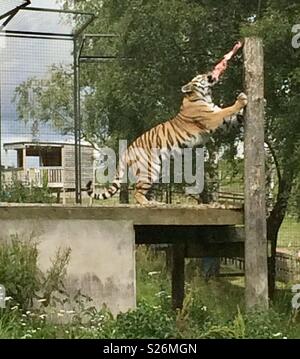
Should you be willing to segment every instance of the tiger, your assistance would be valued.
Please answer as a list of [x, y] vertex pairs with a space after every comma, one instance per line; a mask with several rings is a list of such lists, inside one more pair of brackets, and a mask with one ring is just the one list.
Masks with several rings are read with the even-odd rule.
[[[198, 145], [203, 145], [207, 142], [207, 138], [219, 128], [235, 122], [239, 119], [237, 115], [242, 113], [247, 103], [247, 96], [243, 93], [239, 94], [234, 104], [225, 108], [221, 108], [213, 103], [212, 98], [212, 88], [219, 80], [211, 73], [197, 75], [188, 83], [182, 87], [183, 99], [179, 112], [175, 117], [165, 122], [159, 124], [144, 133], [140, 136], [129, 146], [120, 160], [119, 167], [114, 180], [110, 188], [99, 193], [94, 193], [91, 180], [86, 185], [87, 194], [93, 199], [107, 199], [112, 197], [120, 190], [122, 179], [129, 168], [135, 173], [136, 181], [134, 196], [136, 203], [140, 205], [151, 205], [152, 201], [146, 196], [160, 175], [162, 166], [161, 157], [158, 156], [153, 158], [153, 148], [161, 150], [171, 151], [176, 148], [191, 147]], [[151, 158], [151, 163], [149, 167], [149, 158]]]

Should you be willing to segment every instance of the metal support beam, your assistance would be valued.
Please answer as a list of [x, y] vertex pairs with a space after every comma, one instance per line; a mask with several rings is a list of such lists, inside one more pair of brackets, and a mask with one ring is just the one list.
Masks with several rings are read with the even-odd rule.
[[[24, 3], [17, 7], [5, 13], [0, 15], [0, 20], [1, 20], [7, 17], [11, 17], [11, 16], [13, 17], [20, 9], [24, 9], [25, 8], [31, 4], [31, 1], [29, 0], [24, 0]], [[4, 23], [3, 26], [5, 26]]]
[[75, 36], [74, 41], [74, 48], [73, 52], [74, 62], [74, 118], [75, 152], [75, 195], [76, 203], [81, 204], [82, 199], [81, 194], [81, 129], [80, 106], [80, 70], [78, 52], [78, 46], [77, 39]]
[[4, 32], [7, 34], [25, 35], [40, 36], [47, 36], [51, 37], [53, 36], [60, 37], [60, 36], [73, 39], [72, 38], [75, 36], [71, 33], [69, 34], [56, 33], [48, 32], [30, 31], [22, 31], [12, 30], [8, 30]]
[[78, 36], [83, 33], [84, 30], [95, 20], [96, 16], [92, 14], [90, 14], [91, 18], [86, 22], [76, 31], [75, 31], [74, 35], [75, 37]]
[[115, 34], [87, 34], [83, 35], [80, 44], [78, 35], [92, 22], [94, 18], [87, 24], [86, 24], [78, 31], [74, 37], [74, 107], [75, 129], [75, 171], [76, 181], [75, 186], [76, 190], [76, 203], [82, 203], [81, 188], [81, 120], [80, 95], [80, 81], [81, 63], [86, 62], [90, 62], [103, 61], [109, 61], [117, 59], [121, 57], [113, 56], [103, 56], [91, 55], [83, 56], [82, 53], [87, 39], [92, 38], [114, 38], [119, 36]]
[[73, 41], [73, 38], [71, 37], [64, 37], [61, 35], [60, 35], [56, 37], [44, 35], [43, 36], [39, 35], [24, 35], [13, 33], [8, 33], [4, 31], [0, 32], [0, 37], [11, 38], [17, 38], [30, 39], [49, 40], [54, 40], [69, 41]]
[[68, 14], [82, 16], [84, 15], [87, 16], [95, 17], [95, 13], [77, 11], [73, 10], [54, 9], [41, 7], [30, 7], [28, 8], [27, 8], [22, 9], [26, 11], [45, 12], [52, 13], [65, 14], [70, 15]]

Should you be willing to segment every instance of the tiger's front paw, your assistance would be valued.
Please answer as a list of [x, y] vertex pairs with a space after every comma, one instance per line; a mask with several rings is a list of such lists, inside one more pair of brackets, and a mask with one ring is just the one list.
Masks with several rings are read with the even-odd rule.
[[240, 108], [244, 108], [247, 104], [248, 102], [246, 94], [242, 93], [240, 93], [237, 98], [237, 101], [236, 102]]

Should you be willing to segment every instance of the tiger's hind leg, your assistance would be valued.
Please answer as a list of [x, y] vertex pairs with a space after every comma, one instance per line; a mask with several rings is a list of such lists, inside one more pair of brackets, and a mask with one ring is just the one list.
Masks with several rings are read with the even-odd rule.
[[147, 198], [146, 196], [149, 190], [151, 189], [152, 185], [152, 184], [140, 181], [136, 183], [135, 193], [134, 194], [134, 198], [137, 204], [144, 205], [148, 205], [151, 203]]
[[136, 185], [134, 197], [136, 202], [141, 205], [146, 206], [150, 206], [163, 205], [163, 203], [155, 201], [150, 197], [150, 199], [147, 195], [150, 190], [152, 186], [152, 184], [151, 183], [143, 182], [139, 181]]
[[162, 204], [154, 200], [151, 194], [151, 189], [156, 182], [159, 178], [160, 171], [161, 167], [159, 156], [155, 156], [153, 153], [152, 156], [145, 167], [144, 161], [139, 167], [135, 168], [135, 166], [131, 167], [136, 175], [137, 180], [135, 188], [135, 192], [134, 196], [135, 200], [138, 204], [150, 206]]

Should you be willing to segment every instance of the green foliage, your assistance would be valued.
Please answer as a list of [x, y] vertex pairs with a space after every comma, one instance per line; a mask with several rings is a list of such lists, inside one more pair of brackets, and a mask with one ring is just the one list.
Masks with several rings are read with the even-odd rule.
[[136, 253], [137, 269], [137, 281], [139, 284], [137, 287], [137, 293], [138, 301], [142, 303], [147, 303], [155, 306], [159, 305], [163, 305], [164, 308], [170, 308], [170, 298], [169, 294], [170, 290], [170, 282], [166, 267], [165, 266], [165, 256], [163, 251], [158, 251], [156, 252], [143, 245], [139, 247]]
[[7, 292], [7, 296], [11, 296], [13, 299], [13, 304], [20, 304], [24, 310], [25, 309], [31, 306], [36, 292], [39, 290], [39, 286], [41, 274], [36, 264], [38, 255], [37, 245], [31, 241], [25, 242], [19, 241], [17, 237], [11, 239], [10, 243], [0, 242], [0, 283], [4, 285]]
[[42, 187], [26, 186], [20, 181], [14, 180], [11, 184], [3, 186], [0, 192], [0, 202], [25, 203], [54, 203], [55, 200], [51, 193], [46, 184]]
[[[213, 309], [205, 311], [205, 318], [192, 318], [195, 313], [188, 305], [185, 309], [188, 314], [175, 313], [160, 306], [154, 306], [145, 302], [139, 304], [136, 310], [120, 314], [115, 317], [106, 309], [83, 311], [76, 314], [83, 319], [82, 324], [71, 320], [65, 324], [55, 324], [53, 315], [48, 320], [47, 315], [37, 310], [33, 311], [27, 311], [25, 316], [21, 311], [15, 309], [0, 313], [0, 338], [56, 338], [133, 339], [165, 339], [169, 338], [190, 339], [267, 339], [298, 338], [300, 325], [290, 323], [289, 318], [273, 310], [262, 313], [261, 312], [243, 313], [238, 309], [232, 319], [227, 321], [213, 313]], [[63, 315], [57, 309], [56, 315]], [[199, 312], [203, 312], [203, 307], [198, 308]]]
[[175, 315], [162, 309], [161, 306], [151, 306], [145, 302], [141, 302], [138, 307], [137, 310], [118, 315], [116, 319], [116, 337], [129, 339], [140, 338], [171, 338], [176, 332], [176, 326]]
[[30, 309], [33, 305], [35, 300], [42, 299], [43, 306], [47, 306], [55, 293], [59, 292], [63, 292], [64, 288], [63, 283], [66, 273], [66, 267], [70, 258], [70, 249], [58, 250], [50, 268], [45, 274], [40, 271], [38, 264], [38, 252], [37, 243], [33, 240], [34, 234], [33, 232], [29, 238], [21, 240], [15, 235], [8, 241], [0, 241], [0, 282], [6, 289], [6, 294], [10, 299], [7, 306], [11, 308], [15, 306], [19, 307], [23, 311]]
[[298, 222], [300, 222], [300, 178], [297, 179], [291, 195], [290, 205], [289, 209], [289, 213], [297, 218]]
[[15, 95], [13, 100], [16, 104], [20, 118], [26, 123], [33, 119], [39, 122], [44, 123], [50, 122], [63, 133], [72, 133], [74, 129], [74, 119], [72, 102], [73, 94], [73, 74], [70, 68], [59, 66], [52, 66], [50, 72], [51, 77], [47, 80], [34, 77], [28, 79], [15, 88]]
[[43, 301], [43, 305], [48, 306], [52, 298], [54, 299], [54, 293], [64, 293], [64, 282], [67, 272], [67, 266], [70, 260], [71, 251], [70, 247], [65, 249], [58, 249], [53, 260], [52, 258], [52, 264], [50, 268], [46, 272], [46, 274], [43, 274], [41, 284], [40, 291]]
[[[103, 2], [85, 2], [59, 1], [68, 7], [74, 5], [79, 9], [95, 13], [99, 16], [90, 27], [88, 32], [95, 33], [112, 32], [121, 35], [113, 43], [103, 40], [91, 42], [85, 51], [91, 54], [115, 54], [127, 57], [131, 60], [98, 65], [94, 64], [82, 66], [82, 95], [83, 131], [86, 138], [97, 138], [101, 140], [103, 136], [102, 129], [107, 129], [110, 138], [121, 137], [130, 141], [150, 127], [171, 117], [178, 111], [182, 96], [180, 87], [198, 73], [207, 71], [239, 37], [239, 22], [247, 18], [249, 10], [252, 14], [253, 6], [244, 4], [237, 0], [232, 4], [236, 9], [234, 15], [225, 2], [210, 2], [201, 3], [194, 1], [186, 3], [180, 0], [164, 1], [158, 0], [145, 2], [140, 0], [122, 1], [107, 0]], [[28, 114], [32, 117], [47, 121], [51, 120], [58, 128], [63, 129], [66, 118], [72, 118], [72, 103], [66, 98], [71, 98], [72, 92], [68, 68], [52, 68], [49, 84], [45, 87], [31, 85], [37, 79], [29, 79], [17, 89], [16, 101], [20, 117], [25, 120]], [[234, 101], [234, 92], [241, 88], [241, 65], [233, 67], [226, 82], [227, 91], [222, 93], [222, 100], [226, 102]], [[36, 100], [33, 107], [27, 93], [33, 89]], [[217, 8], [222, 6], [222, 12]], [[219, 98], [221, 92], [217, 91]]]
[[[280, 339], [285, 337], [292, 338], [300, 338], [300, 328], [291, 309], [291, 295], [285, 295], [281, 294], [270, 310], [265, 312], [254, 311], [247, 313], [236, 305], [233, 309], [232, 302], [241, 302], [244, 289], [239, 287], [239, 291], [233, 291], [229, 282], [224, 280], [220, 283], [215, 281], [209, 286], [191, 274], [187, 284], [187, 293], [182, 310], [175, 312], [171, 310], [171, 305], [167, 290], [156, 297], [156, 303], [140, 297], [137, 309], [113, 316], [108, 309], [104, 307], [100, 310], [89, 306], [84, 296], [79, 296], [77, 301], [79, 305], [74, 308], [70, 317], [66, 311], [57, 309], [52, 300], [47, 308], [43, 306], [26, 309], [11, 306], [5, 310], [0, 311], [0, 338], [84, 338], [103, 339], [126, 338], [130, 339], [149, 338], [233, 338], [237, 339], [256, 338]], [[139, 259], [138, 271], [156, 269], [162, 261], [161, 254], [147, 253], [143, 247]], [[145, 277], [138, 275], [139, 280], [151, 281], [153, 295], [165, 282], [166, 273], [162, 272], [161, 276], [153, 280], [154, 276]], [[53, 273], [64, 272], [67, 257], [61, 252], [58, 256], [59, 260], [54, 260], [54, 264], [59, 269], [50, 271]], [[25, 253], [19, 258], [24, 262], [29, 262], [28, 255], [36, 256], [36, 246], [31, 246], [30, 251], [27, 247]], [[27, 270], [27, 278], [32, 275], [31, 282], [34, 281], [34, 276], [39, 275], [38, 271], [30, 269], [28, 265], [19, 266], [18, 270]], [[20, 251], [20, 243], [17, 248], [14, 252]], [[5, 260], [6, 267], [10, 268], [9, 263]], [[66, 319], [61, 322], [62, 315]], [[52, 279], [58, 276], [52, 274]]]
[[255, 311], [257, 312], [248, 313], [244, 315], [245, 332], [245, 337], [248, 338], [272, 339], [276, 338], [281, 339], [287, 335], [287, 331], [288, 323], [286, 320], [286, 314], [281, 314], [271, 309], [267, 312], [263, 312]]

